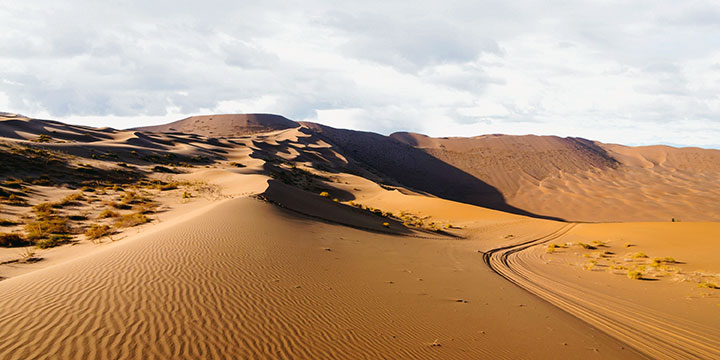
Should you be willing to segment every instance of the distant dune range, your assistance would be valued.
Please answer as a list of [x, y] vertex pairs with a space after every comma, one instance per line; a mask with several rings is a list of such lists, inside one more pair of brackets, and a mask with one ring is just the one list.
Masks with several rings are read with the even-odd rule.
[[165, 125], [139, 128], [144, 131], [174, 131], [212, 136], [227, 136], [304, 126], [335, 146], [337, 152], [356, 161], [391, 184], [406, 186], [439, 197], [514, 213], [539, 217], [592, 222], [643, 221], [717, 221], [720, 217], [720, 150], [658, 146], [631, 147], [597, 142], [580, 138], [563, 138], [552, 136], [532, 136], [486, 135], [468, 138], [433, 138], [419, 134], [400, 132], [387, 136], [366, 132], [338, 129], [310, 122], [297, 123], [280, 116], [264, 114], [226, 115], [196, 116]]

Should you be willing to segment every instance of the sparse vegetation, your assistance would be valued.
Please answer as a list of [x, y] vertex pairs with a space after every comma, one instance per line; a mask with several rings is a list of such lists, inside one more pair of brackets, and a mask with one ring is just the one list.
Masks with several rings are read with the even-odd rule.
[[649, 258], [647, 257], [649, 256], [642, 252], [638, 252], [634, 254], [633, 253], [632, 258], [638, 259], [645, 258]]
[[112, 218], [121, 216], [116, 212], [110, 209], [105, 209], [105, 210], [101, 212], [98, 216], [99, 219]]
[[319, 194], [319, 195], [326, 198], [330, 198], [330, 196], [329, 192], [325, 191], [324, 191]]
[[10, 219], [4, 218], [0, 218], [0, 226], [6, 226], [4, 227], [19, 225], [20, 223], [20, 222]]
[[25, 239], [21, 234], [13, 233], [0, 233], [0, 246], [5, 247], [18, 247], [32, 245], [32, 242]]
[[575, 244], [584, 248], [584, 249], [593, 250], [598, 249], [595, 246], [588, 244], [580, 242], [576, 242]]
[[114, 226], [116, 228], [123, 228], [132, 227], [150, 222], [150, 219], [142, 213], [133, 213], [127, 214], [122, 216], [115, 221]]
[[36, 241], [49, 238], [52, 235], [65, 235], [72, 232], [66, 218], [52, 216], [54, 217], [48, 217], [40, 218], [34, 221], [29, 222], [25, 225], [26, 237], [32, 241]]
[[92, 224], [84, 234], [87, 238], [91, 240], [95, 240], [111, 234], [112, 232], [111, 227], [107, 225]]
[[629, 270], [627, 274], [628, 278], [632, 279], [639, 280], [643, 279], [643, 274], [641, 271], [637, 270]]
[[72, 242], [72, 236], [65, 234], [50, 234], [47, 239], [37, 241], [36, 244], [37, 247], [43, 249], [54, 247], [64, 244]]
[[243, 164], [238, 162], [231, 162], [230, 165], [235, 167], [242, 168], [246, 167], [247, 166]]
[[717, 284], [709, 282], [700, 282], [702, 283], [698, 284], [698, 287], [702, 288], [715, 289], [720, 289], [720, 285], [719, 287]]

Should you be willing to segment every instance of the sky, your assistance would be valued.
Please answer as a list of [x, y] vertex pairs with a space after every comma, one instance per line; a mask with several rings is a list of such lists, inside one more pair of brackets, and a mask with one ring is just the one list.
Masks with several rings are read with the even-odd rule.
[[192, 115], [220, 113], [278, 113], [294, 120], [313, 121], [336, 127], [379, 132], [411, 131], [436, 136], [472, 136], [490, 133], [577, 136], [605, 142], [633, 145], [663, 144], [720, 148], [720, 4], [715, 1], [640, 0], [628, 1], [424, 1], [286, 1], [154, 0], [94, 1], [0, 0], [0, 110], [70, 123], [120, 128], [166, 123]]

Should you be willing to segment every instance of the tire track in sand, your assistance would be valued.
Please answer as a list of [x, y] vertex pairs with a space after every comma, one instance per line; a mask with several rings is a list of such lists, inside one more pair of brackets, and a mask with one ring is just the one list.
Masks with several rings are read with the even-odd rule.
[[631, 346], [652, 358], [663, 359], [720, 359], [720, 338], [714, 329], [673, 316], [648, 309], [639, 304], [633, 303], [584, 287], [580, 284], [563, 281], [532, 271], [529, 265], [541, 261], [537, 256], [533, 257], [527, 249], [561, 238], [572, 230], [578, 224], [568, 223], [547, 235], [519, 243], [490, 250], [483, 254], [483, 259], [490, 269], [507, 280]]

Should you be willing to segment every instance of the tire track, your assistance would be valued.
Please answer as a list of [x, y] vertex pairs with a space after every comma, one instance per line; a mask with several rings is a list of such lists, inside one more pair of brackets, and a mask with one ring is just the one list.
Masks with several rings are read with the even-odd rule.
[[519, 243], [490, 250], [483, 254], [483, 259], [490, 269], [507, 280], [614, 337], [650, 357], [660, 359], [720, 359], [720, 339], [717, 330], [676, 317], [650, 310], [639, 304], [631, 303], [582, 286], [576, 283], [566, 282], [532, 271], [529, 265], [538, 262], [538, 257], [534, 258], [525, 250], [561, 238], [572, 230], [577, 224], [569, 223], [544, 236]]

